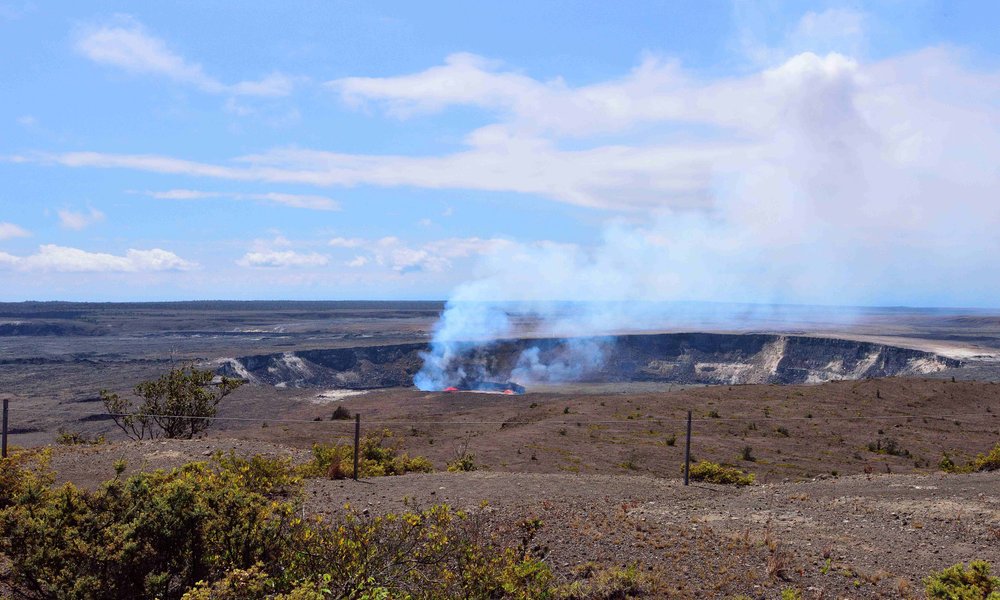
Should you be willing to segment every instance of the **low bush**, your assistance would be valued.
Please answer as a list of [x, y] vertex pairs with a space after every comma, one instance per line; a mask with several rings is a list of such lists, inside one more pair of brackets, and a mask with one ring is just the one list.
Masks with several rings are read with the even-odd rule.
[[554, 598], [561, 600], [602, 600], [635, 598], [650, 594], [653, 582], [634, 565], [621, 568], [600, 569], [590, 563], [577, 570], [579, 579], [555, 588]]
[[958, 564], [931, 575], [924, 580], [926, 594], [929, 599], [956, 600], [1000, 600], [1000, 578], [990, 575], [990, 563], [983, 561], [972, 561], [967, 570], [963, 564]]
[[331, 420], [348, 420], [352, 418], [351, 410], [342, 405], [338, 405], [331, 415]]
[[946, 452], [938, 464], [940, 470], [953, 473], [965, 473], [991, 471], [1000, 469], [1000, 442], [987, 454], [980, 454], [964, 465], [958, 465]]
[[160, 598], [164, 600], [318, 600], [328, 598], [506, 598], [523, 600], [552, 597], [552, 574], [536, 554], [533, 538], [542, 523], [534, 519], [520, 524], [486, 521], [486, 511], [469, 515], [442, 505], [418, 512], [373, 516], [348, 509], [334, 522], [301, 517], [301, 479], [288, 460], [217, 455], [210, 463], [192, 463], [179, 468], [112, 479], [93, 492], [71, 486], [53, 487], [44, 456], [21, 453], [0, 462], [0, 552], [5, 566], [0, 572], [0, 588], [18, 598]]
[[910, 452], [899, 445], [898, 441], [890, 437], [880, 437], [868, 444], [868, 450], [874, 453], [886, 455], [906, 457], [910, 457]]
[[[395, 439], [391, 430], [384, 429], [380, 431], [368, 433], [360, 440], [359, 477], [372, 477], [394, 475], [400, 475], [411, 472], [433, 472], [433, 465], [424, 457], [411, 457], [402, 450], [402, 442]], [[330, 445], [314, 444], [312, 449], [313, 459], [299, 467], [299, 474], [305, 477], [328, 477], [332, 479], [340, 479], [354, 477], [353, 444], [340, 444]]]
[[1000, 442], [987, 454], [978, 454], [970, 463], [970, 469], [976, 472], [1000, 470]]
[[447, 468], [448, 472], [469, 472], [477, 470], [478, 467], [475, 461], [475, 455], [467, 452], [464, 452], [452, 461], [448, 463]]
[[755, 479], [754, 473], [746, 473], [735, 467], [731, 467], [712, 462], [703, 460], [690, 466], [689, 476], [691, 480], [719, 484], [724, 484], [740, 486], [744, 486], [752, 484]]
[[59, 445], [98, 445], [106, 442], [104, 435], [98, 435], [91, 437], [85, 434], [79, 432], [67, 430], [65, 428], [59, 427], [55, 441]]

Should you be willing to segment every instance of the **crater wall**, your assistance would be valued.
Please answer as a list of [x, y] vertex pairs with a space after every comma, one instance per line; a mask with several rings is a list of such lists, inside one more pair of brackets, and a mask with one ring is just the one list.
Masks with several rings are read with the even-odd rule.
[[[670, 333], [581, 338], [521, 339], [501, 340], [484, 345], [480, 343], [454, 344], [455, 359], [447, 367], [455, 379], [512, 380], [525, 384], [560, 381], [601, 382], [647, 381], [691, 384], [816, 383], [831, 380], [926, 374], [961, 366], [960, 361], [927, 352], [887, 345], [832, 338], [761, 334]], [[426, 344], [398, 344], [390, 345], [287, 352], [222, 359], [217, 370], [220, 374], [248, 379], [251, 383], [284, 387], [310, 387], [360, 389], [410, 386], [423, 364], [421, 353], [427, 350]]]

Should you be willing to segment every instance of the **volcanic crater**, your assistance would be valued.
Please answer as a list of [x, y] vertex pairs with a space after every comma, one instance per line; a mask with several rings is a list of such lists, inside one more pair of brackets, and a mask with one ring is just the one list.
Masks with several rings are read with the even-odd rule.
[[[923, 375], [961, 366], [961, 361], [929, 352], [876, 343], [835, 338], [768, 334], [664, 333], [572, 338], [520, 338], [489, 342], [462, 342], [449, 344], [449, 359], [442, 364], [440, 381], [517, 381], [529, 384], [566, 381], [602, 383], [634, 381], [688, 384], [794, 384], [903, 375]], [[367, 389], [411, 386], [433, 344], [409, 343], [403, 344], [283, 352], [221, 359], [218, 373], [246, 379], [251, 383], [281, 387]]]

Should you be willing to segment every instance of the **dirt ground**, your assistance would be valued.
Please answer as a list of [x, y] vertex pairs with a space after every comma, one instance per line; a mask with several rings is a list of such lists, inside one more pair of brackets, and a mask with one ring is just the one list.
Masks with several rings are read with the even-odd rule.
[[[365, 479], [359, 482], [316, 479], [306, 481], [304, 513], [334, 518], [347, 507], [372, 514], [417, 509], [441, 503], [505, 524], [536, 516], [544, 523], [536, 543], [557, 576], [568, 579], [589, 566], [638, 566], [654, 584], [653, 597], [718, 598], [743, 594], [756, 598], [777, 598], [784, 589], [799, 589], [805, 598], [921, 598], [922, 579], [929, 573], [957, 563], [981, 558], [1000, 565], [1000, 472], [962, 475], [941, 474], [870, 474], [786, 483], [757, 484], [742, 488], [693, 483], [685, 488], [681, 480], [630, 474], [520, 473], [477, 471], [465, 473], [437, 473]], [[98, 446], [56, 448], [53, 465], [61, 478], [92, 487], [111, 475], [114, 460], [125, 457], [131, 470], [164, 468], [206, 458], [218, 448], [244, 454], [262, 453], [304, 459], [306, 452], [278, 445], [220, 437], [199, 440], [106, 444]]]
[[426, 456], [442, 469], [464, 450], [475, 455], [477, 464], [496, 472], [610, 474], [634, 473], [670, 478], [681, 476], [687, 410], [693, 411], [692, 452], [695, 458], [734, 464], [756, 474], [759, 482], [797, 481], [824, 475], [933, 472], [945, 452], [959, 462], [989, 449], [1000, 440], [1000, 384], [906, 377], [797, 386], [746, 385], [690, 388], [667, 392], [638, 389], [615, 393], [582, 385], [556, 392], [509, 396], [468, 393], [424, 393], [411, 390], [378, 391], [329, 403], [301, 402], [286, 415], [300, 423], [228, 423], [224, 435], [246, 440], [260, 440], [308, 450], [316, 442], [348, 441], [353, 434], [353, 421], [329, 422], [333, 408], [342, 405], [361, 415], [363, 432], [389, 427], [411, 453]]
[[[965, 475], [940, 474], [935, 465], [945, 451], [960, 463], [1000, 442], [1000, 385], [933, 379], [885, 379], [806, 386], [725, 386], [662, 391], [638, 388], [619, 394], [587, 387], [516, 397], [462, 393], [427, 394], [406, 390], [379, 391], [330, 401], [303, 395], [269, 421], [219, 421], [203, 439], [109, 443], [92, 446], [55, 446], [53, 464], [61, 480], [92, 487], [112, 476], [114, 460], [125, 458], [130, 471], [172, 467], [193, 460], [206, 460], [217, 450], [308, 459], [311, 444], [350, 440], [354, 421], [330, 421], [332, 410], [341, 404], [362, 415], [362, 431], [390, 428], [408, 453], [427, 456], [440, 472], [463, 450], [474, 455], [477, 472], [437, 473], [352, 481], [308, 480], [304, 511], [333, 517], [347, 505], [371, 513], [415, 509], [442, 502], [508, 524], [534, 515], [544, 522], [537, 543], [558, 576], [569, 579], [589, 564], [608, 566], [638, 565], [655, 583], [655, 597], [778, 597], [782, 589], [800, 589], [806, 598], [922, 597], [922, 579], [931, 571], [981, 558], [1000, 564], [1000, 472]], [[757, 483], [746, 488], [681, 483], [686, 410], [695, 413], [692, 453], [697, 457], [733, 464], [757, 476]], [[239, 396], [224, 412], [238, 416]], [[751, 461], [739, 455], [749, 446]], [[893, 454], [883, 452], [891, 438]]]

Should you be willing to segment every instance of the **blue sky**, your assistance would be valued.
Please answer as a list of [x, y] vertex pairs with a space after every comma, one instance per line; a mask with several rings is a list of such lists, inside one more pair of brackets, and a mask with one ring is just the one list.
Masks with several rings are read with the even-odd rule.
[[0, 300], [353, 299], [477, 298], [694, 300], [971, 306], [997, 306], [998, 150], [1000, 146], [1000, 56], [995, 28], [1000, 9], [992, 2], [805, 3], [801, 2], [561, 2], [493, 3], [334, 2], [242, 3], [0, 2]]

